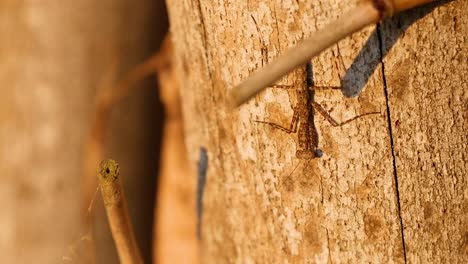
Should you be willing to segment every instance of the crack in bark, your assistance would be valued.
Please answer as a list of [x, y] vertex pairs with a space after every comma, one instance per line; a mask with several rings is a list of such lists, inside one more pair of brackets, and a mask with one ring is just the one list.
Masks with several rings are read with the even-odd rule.
[[276, 33], [277, 37], [277, 41], [278, 49], [276, 56], [278, 56], [278, 54], [281, 54], [281, 47], [280, 40], [278, 19], [276, 7], [276, 4], [274, 4], [274, 18], [276, 26], [277, 34]]
[[208, 41], [207, 32], [205, 27], [205, 23], [202, 11], [201, 4], [200, 0], [197, 0], [196, 3], [197, 10], [199, 14], [201, 32], [202, 34], [202, 41], [204, 52], [205, 62], [207, 67], [209, 79], [212, 80], [212, 72], [209, 61], [208, 46]]
[[330, 243], [329, 236], [329, 232], [327, 227], [326, 229], [327, 243], [328, 253], [329, 263], [333, 264], [331, 253]]
[[402, 247], [403, 251], [404, 263], [407, 263], [407, 258], [405, 242], [403, 220], [401, 214], [401, 209], [399, 189], [395, 155], [394, 146], [394, 142], [393, 135], [391, 118], [390, 113], [389, 99], [387, 83], [385, 73], [385, 67], [383, 59], [383, 47], [382, 30], [380, 24], [378, 24], [376, 29], [379, 43], [380, 58], [382, 73], [382, 75], [386, 104], [387, 120], [388, 124], [390, 140], [392, 157], [393, 170], [395, 186], [395, 191], [397, 203], [398, 217], [399, 217], [401, 233], [402, 241]]

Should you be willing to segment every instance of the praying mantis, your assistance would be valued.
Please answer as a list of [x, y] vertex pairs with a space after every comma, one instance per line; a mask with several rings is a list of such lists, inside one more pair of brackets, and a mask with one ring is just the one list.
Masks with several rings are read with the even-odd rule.
[[315, 112], [317, 112], [323, 116], [332, 126], [337, 127], [342, 126], [361, 117], [373, 114], [379, 114], [379, 112], [371, 112], [359, 115], [345, 121], [341, 122], [336, 121], [320, 104], [314, 101], [314, 94], [316, 90], [324, 90], [329, 89], [340, 90], [341, 86], [315, 86], [313, 82], [313, 74], [312, 63], [309, 61], [306, 65], [306, 81], [300, 85], [274, 85], [270, 88], [291, 89], [295, 89], [297, 98], [297, 102], [293, 109], [293, 116], [289, 127], [285, 127], [272, 122], [256, 120], [254, 122], [266, 124], [290, 134], [291, 133], [297, 133], [298, 138], [296, 154], [296, 158], [303, 159], [319, 158], [323, 156], [323, 151], [318, 147], [319, 141], [318, 131], [315, 125]]

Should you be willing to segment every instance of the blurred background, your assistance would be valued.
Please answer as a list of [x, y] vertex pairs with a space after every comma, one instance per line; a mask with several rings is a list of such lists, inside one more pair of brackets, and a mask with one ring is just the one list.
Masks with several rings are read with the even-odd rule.
[[[1, 0], [0, 5], [0, 199], [0, 263], [62, 263], [72, 262], [85, 235], [80, 228], [80, 207], [85, 144], [90, 128], [98, 88], [104, 76], [109, 75], [109, 71], [115, 71], [117, 78], [143, 61], [158, 50], [168, 29], [164, 0], [107, 0], [98, 1], [84, 0], [76, 1], [40, 0]], [[141, 87], [132, 91], [112, 108], [105, 134], [106, 143], [103, 156], [119, 160], [133, 224], [146, 264], [151, 262], [153, 219], [163, 112], [158, 96], [156, 78], [151, 77], [140, 83]], [[119, 263], [100, 199], [96, 199], [91, 220], [94, 224], [94, 237], [97, 263]]]

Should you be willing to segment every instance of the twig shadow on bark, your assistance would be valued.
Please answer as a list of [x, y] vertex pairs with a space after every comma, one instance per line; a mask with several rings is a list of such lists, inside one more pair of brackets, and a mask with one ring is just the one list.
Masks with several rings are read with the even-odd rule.
[[[359, 95], [380, 63], [402, 34], [404, 34], [408, 27], [431, 12], [437, 7], [453, 1], [454, 0], [446, 0], [444, 1], [438, 1], [413, 9], [403, 12], [389, 19], [386, 19], [379, 24], [367, 40], [365, 44], [356, 57], [351, 65], [346, 71], [345, 75], [341, 81], [342, 83], [342, 92], [345, 97], [354, 97]], [[385, 39], [381, 39], [382, 34], [380, 33], [385, 29]], [[378, 49], [376, 49], [376, 45], [378, 45]]]

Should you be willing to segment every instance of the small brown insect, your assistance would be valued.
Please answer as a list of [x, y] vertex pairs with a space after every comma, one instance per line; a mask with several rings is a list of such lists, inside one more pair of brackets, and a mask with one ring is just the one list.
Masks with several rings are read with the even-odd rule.
[[318, 103], [313, 100], [315, 90], [332, 89], [342, 89], [338, 86], [314, 86], [313, 81], [312, 62], [308, 62], [306, 66], [306, 71], [307, 79], [305, 84], [297, 86], [289, 85], [273, 85], [272, 88], [291, 89], [296, 89], [297, 98], [297, 102], [293, 109], [293, 116], [289, 128], [267, 121], [254, 121], [256, 122], [270, 125], [287, 133], [298, 133], [298, 139], [296, 155], [297, 158], [302, 159], [320, 158], [323, 154], [322, 150], [318, 148], [319, 139], [317, 129], [315, 125], [314, 118], [315, 110], [323, 116], [329, 123], [335, 127], [344, 125], [358, 118], [372, 114], [377, 114], [380, 112], [372, 112], [360, 115], [357, 116], [343, 122], [338, 122]]

